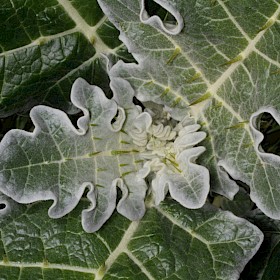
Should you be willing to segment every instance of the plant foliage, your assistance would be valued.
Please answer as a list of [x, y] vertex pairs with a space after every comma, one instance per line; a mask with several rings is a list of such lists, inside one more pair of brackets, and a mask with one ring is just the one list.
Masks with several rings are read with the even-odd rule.
[[3, 27], [0, 36], [0, 74], [1, 94], [0, 101], [1, 129], [0, 158], [0, 279], [157, 279], [279, 279], [277, 265], [279, 253], [280, 185], [279, 128], [280, 119], [279, 80], [279, 24], [280, 4], [278, 0], [258, 1], [162, 0], [65, 0], [39, 1], [4, 0], [0, 4], [0, 22]]

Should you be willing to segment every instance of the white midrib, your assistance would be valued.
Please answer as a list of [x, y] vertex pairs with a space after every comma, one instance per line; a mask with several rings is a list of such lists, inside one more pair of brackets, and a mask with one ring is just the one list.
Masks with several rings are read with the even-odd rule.
[[21, 269], [26, 268], [39, 268], [47, 270], [48, 269], [55, 269], [71, 271], [84, 273], [91, 274], [96, 274], [97, 272], [97, 270], [96, 269], [88, 268], [83, 267], [66, 265], [60, 264], [49, 263], [37, 262], [32, 263], [30, 262], [25, 262], [1, 261], [0, 264], [0, 266], [9, 267], [16, 267]]
[[95, 280], [102, 280], [105, 275], [106, 277], [106, 273], [114, 263], [119, 256], [123, 253], [126, 253], [128, 256], [141, 270], [150, 280], [154, 280], [154, 279], [142, 264], [142, 263], [137, 260], [127, 248], [128, 244], [136, 231], [139, 225], [139, 221], [133, 221], [128, 228], [122, 238], [122, 239], [119, 244], [116, 248], [109, 256], [105, 262], [104, 267], [100, 268], [100, 270], [97, 274]]
[[[162, 210], [160, 207], [156, 207], [155, 209], [162, 215], [166, 218], [173, 224], [177, 226], [183, 230], [188, 234], [194, 239], [196, 239], [203, 243], [207, 248], [212, 258], [213, 264], [213, 269], [216, 275], [216, 271], [215, 267], [216, 263], [216, 259], [211, 249], [210, 244], [207, 240], [195, 232], [195, 231], [185, 227], [181, 224], [175, 219], [170, 215]], [[204, 222], [207, 223], [208, 221]]]
[[97, 25], [93, 26], [88, 25], [87, 23], [81, 16], [78, 12], [68, 0], [57, 0], [59, 4], [63, 7], [65, 11], [68, 15], [75, 23], [80, 32], [83, 33], [88, 40], [93, 43], [97, 53], [107, 53], [111, 52], [111, 49], [106, 45], [103, 42], [98, 35], [96, 31], [100, 25], [102, 25], [107, 18], [105, 15], [102, 19], [101, 19]]
[[[228, 111], [230, 111], [240, 122], [244, 121], [242, 117], [238, 114], [236, 112], [231, 106], [226, 103], [224, 99], [217, 95], [217, 93], [219, 89], [224, 83], [240, 65], [241, 64], [242, 64], [244, 59], [248, 58], [251, 53], [255, 50], [256, 45], [262, 37], [265, 32], [265, 30], [260, 32], [259, 32], [257, 36], [252, 40], [250, 42], [246, 48], [240, 55], [241, 55], [243, 59], [230, 65], [226, 71], [216, 80], [216, 82], [209, 87], [208, 90], [212, 95], [218, 102], [222, 102], [224, 107], [226, 107]], [[280, 11], [280, 6], [277, 11], [278, 15]]]
[[130, 251], [126, 250], [125, 252], [130, 259], [137, 265], [149, 280], [156, 280], [150, 273], [143, 265]]
[[92, 268], [88, 268], [77, 266], [49, 263], [37, 262], [31, 263], [33, 262], [25, 262], [3, 261], [0, 262], [0, 266], [7, 267], [12, 267], [21, 269], [28, 268], [40, 268], [43, 270], [47, 270], [56, 269], [91, 274], [95, 274], [95, 280], [102, 280], [106, 273], [114, 263], [119, 256], [123, 253], [127, 254], [127, 255], [139, 268], [146, 276], [149, 280], [156, 280], [147, 270], [139, 260], [128, 250], [127, 245], [131, 240], [137, 229], [139, 225], [139, 221], [133, 221], [127, 229], [124, 234], [120, 242], [113, 252], [109, 256], [105, 262], [100, 268], [96, 269]]
[[223, 9], [231, 21], [243, 36], [249, 43], [250, 39], [250, 38], [242, 28], [231, 13], [230, 12], [226, 6], [223, 2], [222, 0], [217, 0], [217, 1], [219, 4]]
[[170, 221], [175, 225], [182, 229], [187, 233], [193, 237], [191, 238], [194, 238], [202, 242], [203, 244], [208, 245], [209, 245], [209, 242], [201, 236], [195, 233], [194, 231], [183, 226], [175, 219], [172, 216], [165, 212], [159, 207], [155, 207], [155, 208], [159, 213]]
[[260, 50], [256, 49], [253, 51], [255, 52], [259, 55], [261, 56], [270, 63], [278, 67], [279, 69], [280, 67], [280, 62], [276, 61], [272, 59], [262, 52]]
[[[241, 55], [242, 59], [231, 64], [216, 81], [212, 84], [208, 81], [206, 77], [202, 74], [201, 77], [205, 83], [208, 87], [205, 93], [209, 92], [213, 98], [214, 98], [219, 102], [221, 102], [223, 107], [227, 109], [239, 122], [244, 122], [244, 119], [220, 96], [217, 93], [220, 88], [225, 82], [233, 73], [243, 62], [246, 58], [248, 58], [250, 54], [256, 50], [255, 46], [260, 40], [263, 36], [267, 30], [267, 29], [260, 31], [255, 38], [251, 40], [247, 37], [248, 43], [247, 47], [238, 55]], [[280, 13], [280, 4], [278, 8], [276, 11], [271, 17], [269, 20], [274, 20], [275, 22]], [[201, 73], [203, 72], [202, 71], [196, 67], [194, 67], [195, 70]], [[176, 46], [176, 42], [173, 42], [174, 46]], [[230, 18], [234, 18], [231, 15]], [[195, 63], [191, 63], [192, 66]], [[241, 27], [237, 28], [240, 30]]]
[[[183, 55], [195, 70], [200, 73], [203, 80], [208, 87], [209, 88], [205, 91], [210, 93], [218, 102], [222, 102], [223, 105], [238, 121], [243, 122], [244, 120], [224, 99], [217, 94], [218, 90], [224, 83], [247, 57], [255, 50], [255, 47], [266, 31], [266, 29], [259, 32], [255, 38], [251, 40], [228, 10], [224, 4], [219, 1], [219, 3], [236, 27], [245, 38], [248, 42], [248, 44], [244, 51], [240, 54], [243, 59], [231, 64], [223, 74], [212, 84], [208, 80], [202, 72], [190, 58], [183, 52]], [[89, 26], [86, 22], [68, 0], [58, 0], [59, 4], [62, 6], [69, 16], [76, 24], [78, 29], [87, 37], [89, 41], [92, 41], [92, 38], [95, 37], [96, 42], [95, 46], [97, 50], [101, 52], [109, 49], [98, 36], [96, 33], [98, 26], [103, 23], [104, 19], [100, 21], [98, 25], [93, 27]], [[269, 18], [276, 21], [280, 12], [280, 5], [275, 13]], [[176, 47], [177, 45], [174, 41], [168, 38]]]
[[70, 18], [75, 22], [76, 26], [73, 28], [53, 35], [45, 36], [38, 37], [37, 39], [26, 45], [0, 53], [0, 57], [8, 55], [28, 48], [33, 46], [37, 46], [45, 43], [51, 40], [78, 32], [82, 33], [94, 46], [98, 55], [102, 53], [114, 53], [119, 48], [112, 49], [105, 45], [96, 32], [99, 27], [107, 20], [107, 16], [103, 16], [95, 26], [91, 26], [87, 24], [85, 20], [80, 16], [76, 9], [72, 6], [70, 2], [66, 0], [58, 0], [59, 3], [64, 9]]
[[[219, 89], [232, 74], [243, 62], [246, 58], [248, 58], [251, 53], [255, 51], [255, 47], [267, 30], [267, 29], [264, 30], [259, 32], [255, 38], [249, 41], [249, 42], [246, 48], [239, 54], [242, 56], [242, 60], [232, 63], [222, 75], [208, 88], [206, 92], [210, 92], [215, 99], [219, 102], [222, 102], [223, 107], [224, 107], [234, 116], [241, 122], [245, 121], [244, 120], [224, 99], [217, 95], [217, 93]], [[280, 6], [279, 6], [275, 13], [274, 13], [270, 19], [274, 20], [279, 16], [280, 12]]]
[[[118, 154], [116, 155], [111, 153], [118, 152], [119, 150], [107, 150], [105, 149], [104, 151], [96, 152], [96, 154], [87, 153], [83, 155], [76, 156], [70, 157], [65, 158], [61, 151], [60, 150], [60, 155], [61, 159], [49, 161], [44, 161], [36, 163], [32, 163], [16, 167], [8, 168], [3, 168], [3, 170], [15, 170], [32, 167], [48, 165], [53, 164], [62, 164], [66, 162], [71, 160], [72, 161], [89, 159], [99, 157], [113, 157], [118, 156]], [[123, 154], [132, 154], [130, 155], [141, 153], [145, 151], [145, 147], [134, 146], [138, 149], [137, 150], [133, 150], [133, 149], [129, 150], [125, 149], [121, 150], [120, 151], [120, 155], [123, 151]], [[58, 150], [58, 145], [53, 138], [54, 145], [55, 144], [56, 145]], [[51, 132], [50, 135], [52, 135]]]
[[102, 266], [98, 272], [97, 272], [95, 280], [101, 280], [106, 274], [106, 273], [110, 268], [119, 256], [121, 254], [125, 251], [127, 250], [127, 246], [130, 241], [132, 237], [136, 231], [139, 225], [139, 222], [133, 221], [135, 222], [131, 222], [130, 226], [127, 229], [120, 242], [113, 252], [111, 253], [105, 262], [103, 268]]
[[[244, 51], [240, 53], [243, 59], [231, 64], [228, 68], [212, 85], [209, 86], [205, 93], [209, 92], [213, 98], [222, 103], [222, 106], [228, 110], [239, 122], [244, 122], [245, 120], [222, 98], [217, 94], [218, 90], [239, 66], [242, 65], [244, 60], [249, 57], [252, 52], [256, 52], [271, 63], [271, 59], [267, 59], [268, 57], [260, 52], [256, 49], [256, 45], [260, 40], [264, 34], [268, 29], [264, 29], [257, 34], [254, 39], [250, 40], [248, 36], [246, 37], [248, 44]], [[192, 107], [192, 111], [196, 117], [200, 115], [207, 127], [208, 131], [210, 131], [208, 121], [203, 113], [205, 107], [210, 102], [206, 101], [199, 103]], [[229, 17], [233, 22], [239, 31], [244, 35], [244, 31], [229, 12], [224, 4], [219, 2]], [[276, 20], [280, 13], [280, 4], [277, 9], [270, 19], [276, 21]], [[249, 134], [250, 138], [254, 141], [250, 130], [248, 124], [244, 123], [244, 128]], [[209, 84], [209, 82], [204, 75], [200, 75], [206, 84]], [[213, 141], [211, 141], [211, 145], [214, 152]], [[272, 63], [279, 67], [279, 63]], [[258, 157], [261, 162], [262, 162], [262, 158]]]
[[20, 51], [31, 47], [40, 45], [56, 38], [65, 36], [70, 35], [74, 33], [79, 31], [80, 30], [76, 27], [66, 31], [58, 33], [58, 34], [46, 36], [42, 36], [38, 38], [30, 43], [26, 45], [24, 45], [20, 47], [5, 51], [1, 53], [0, 52], [0, 57], [2, 56], [6, 56]]
[[[217, 94], [218, 90], [224, 83], [232, 74], [243, 62], [247, 58], [248, 58], [251, 53], [257, 50], [255, 46], [260, 40], [264, 34], [268, 30], [266, 29], [258, 33], [256, 37], [252, 40], [250, 40], [246, 48], [241, 54], [243, 59], [230, 65], [226, 71], [208, 88], [206, 92], [210, 92], [212, 96], [219, 102], [221, 102], [223, 107], [227, 109], [240, 123], [246, 121], [223, 99]], [[248, 124], [244, 123], [244, 128], [248, 133], [253, 143], [254, 141]], [[280, 13], [280, 4], [276, 11], [270, 19], [276, 20]], [[201, 116], [203, 120], [206, 124], [208, 131], [210, 131], [208, 122], [201, 110]], [[242, 34], [245, 33], [238, 24], [234, 20], [234, 24], [235, 24]], [[231, 16], [227, 10], [226, 12], [232, 20], [232, 14]], [[211, 145], [214, 151], [213, 141], [211, 141]], [[258, 159], [262, 162], [262, 160], [258, 155]], [[266, 58], [264, 54], [262, 57]], [[224, 5], [221, 6], [225, 9]], [[248, 40], [248, 37], [245, 38]]]

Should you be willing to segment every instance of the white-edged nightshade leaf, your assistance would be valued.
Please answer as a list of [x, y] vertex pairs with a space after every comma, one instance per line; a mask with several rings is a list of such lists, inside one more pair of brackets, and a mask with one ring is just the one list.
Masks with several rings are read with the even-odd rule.
[[[84, 210], [82, 214], [82, 223], [85, 230], [91, 232], [98, 230], [112, 214], [115, 209], [120, 213], [131, 220], [139, 220], [145, 213], [145, 199], [148, 186], [145, 180], [147, 176], [153, 177], [152, 184], [156, 187], [159, 176], [164, 175], [163, 185], [168, 184], [171, 196], [185, 206], [192, 208], [199, 208], [204, 204], [209, 190], [209, 175], [207, 169], [194, 163], [195, 158], [205, 151], [203, 147], [193, 147], [205, 138], [206, 133], [197, 131], [200, 125], [190, 124], [193, 120], [188, 116], [181, 122], [163, 118], [162, 122], [170, 122], [170, 125], [155, 124], [149, 112], [143, 112], [141, 107], [133, 103], [134, 91], [128, 82], [119, 78], [111, 80], [111, 87], [114, 94], [112, 99], [108, 99], [100, 88], [89, 84], [82, 79], [76, 80], [72, 88], [71, 97], [73, 104], [83, 112], [83, 116], [79, 118], [76, 129], [65, 113], [59, 110], [44, 106], [38, 106], [33, 108], [30, 114], [35, 126], [33, 133], [20, 130], [11, 130], [4, 137], [0, 146], [0, 190], [6, 195], [20, 203], [30, 203], [42, 200], [54, 200], [53, 205], [49, 209], [49, 216], [55, 218], [61, 217], [73, 210], [87, 188], [87, 197], [91, 203], [90, 207]], [[157, 203], [164, 199], [163, 194], [158, 198], [158, 189], [154, 186]], [[117, 202], [117, 188], [121, 190], [122, 197]], [[158, 161], [162, 163], [161, 168], [153, 162]]]
[[232, 199], [239, 189], [234, 179], [242, 181], [250, 186], [252, 199], [265, 214], [273, 218], [280, 219], [280, 157], [261, 150], [258, 124], [255, 117], [264, 107], [266, 111], [273, 110], [275, 117], [280, 111], [279, 76], [279, 48], [274, 47], [280, 45], [279, 26], [280, 5], [278, 1], [271, 0], [265, 1], [205, 1], [159, 0], [155, 2], [170, 11], [174, 17], [179, 13], [184, 22], [181, 32], [175, 35], [159, 27], [159, 17], [145, 21], [141, 17], [145, 1], [133, 0], [98, 0], [105, 13], [120, 31], [120, 38], [138, 62], [127, 64], [120, 62], [110, 70], [110, 77], [121, 77], [130, 82], [138, 99], [143, 102], [151, 101], [166, 106], [172, 117], [180, 121], [189, 112], [207, 135], [202, 144], [207, 150], [197, 161], [209, 169], [210, 173], [212, 191]]

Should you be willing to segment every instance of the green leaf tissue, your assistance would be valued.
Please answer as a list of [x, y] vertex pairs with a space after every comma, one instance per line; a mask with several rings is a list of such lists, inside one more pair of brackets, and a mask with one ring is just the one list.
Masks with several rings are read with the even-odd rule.
[[0, 280], [28, 279], [139, 280], [279, 279], [280, 270], [274, 265], [279, 254], [280, 186], [280, 86], [280, 48], [280, 0], [238, 0], [234, 1], [214, 0], [65, 0], [39, 1], [3, 0], [0, 4], [0, 21], [2, 28], [0, 36], [0, 110], [2, 139], [0, 145]]

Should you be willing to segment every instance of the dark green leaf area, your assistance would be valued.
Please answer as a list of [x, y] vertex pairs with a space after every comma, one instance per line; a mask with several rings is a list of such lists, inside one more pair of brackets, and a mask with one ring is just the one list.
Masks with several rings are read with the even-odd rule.
[[41, 36], [46, 36], [56, 34], [72, 28], [76, 25], [65, 12], [61, 6], [59, 6], [56, 0], [42, 0], [38, 1], [34, 0], [13, 0], [9, 1], [3, 0], [0, 4], [0, 23], [1, 27], [0, 38], [0, 53], [9, 50], [17, 48], [28, 44]]
[[149, 279], [141, 270], [127, 255], [123, 253], [116, 260], [110, 269], [106, 274], [103, 279], [104, 280], [115, 280], [119, 279], [136, 280], [149, 280]]
[[[13, 210], [12, 214], [0, 220], [1, 233], [0, 256], [2, 260], [0, 268], [1, 274], [7, 269], [13, 271], [18, 269], [17, 264], [19, 261], [24, 268], [32, 268], [32, 274], [38, 269], [49, 277], [44, 279], [66, 279], [66, 275], [73, 277], [81, 272], [90, 274], [92, 268], [92, 275], [95, 269], [100, 268], [112, 251], [116, 248], [129, 224], [128, 220], [119, 215], [115, 215], [98, 233], [98, 235], [86, 233], [82, 228], [80, 221], [80, 214], [82, 209], [88, 207], [88, 203], [82, 201], [71, 214], [62, 219], [50, 219], [47, 213], [50, 203], [38, 203], [27, 207], [19, 205], [17, 211]], [[55, 274], [52, 270], [57, 270], [57, 276], [61, 275], [61, 278], [54, 277]], [[78, 277], [68, 279], [83, 279]], [[28, 278], [31, 279], [42, 279], [40, 278]], [[18, 278], [7, 278], [10, 280]]]
[[47, 103], [48, 96], [51, 95], [52, 100], [56, 107], [70, 107], [69, 97], [71, 85], [76, 77], [74, 74], [86, 65], [92, 62], [95, 51], [92, 46], [82, 34], [78, 33], [73, 33], [62, 37], [56, 38], [44, 44], [26, 48], [8, 55], [4, 59], [4, 66], [0, 75], [5, 73], [5, 78], [2, 82], [2, 94], [0, 100], [0, 114], [4, 116], [18, 110], [24, 111], [28, 108], [37, 103]]
[[133, 238], [129, 244], [128, 249], [137, 260], [144, 265], [147, 270], [154, 279], [237, 279], [236, 270], [237, 266], [244, 266], [241, 261], [255, 247], [261, 240], [261, 236], [255, 236], [255, 229], [249, 227], [244, 220], [238, 219], [232, 215], [215, 209], [209, 206], [210, 205], [198, 210], [192, 210], [186, 209], [172, 201], [167, 201], [158, 208], [150, 209], [145, 216]]
[[[72, 86], [75, 80], [80, 77], [84, 78], [88, 83], [98, 86], [103, 90], [107, 97], [112, 97], [112, 92], [109, 85], [110, 82], [108, 74], [106, 70], [106, 62], [102, 57], [92, 56], [76, 68], [72, 70], [62, 78], [56, 82], [47, 91], [47, 93], [44, 99], [44, 104], [54, 107], [59, 108], [70, 113], [75, 112], [72, 103], [70, 103], [70, 95]], [[40, 98], [43, 98], [39, 96], [38, 99], [38, 103], [40, 103]]]
[[102, 11], [97, 2], [98, 1], [92, 0], [94, 1], [82, 0], [70, 0], [71, 3], [85, 21], [91, 26], [95, 26], [104, 16], [103, 12]]
[[253, 279], [266, 280], [280, 280], [280, 222], [277, 220], [273, 220], [264, 215], [259, 209], [257, 209], [248, 214], [248, 219], [261, 229], [264, 234], [264, 241], [261, 246], [259, 250], [249, 263], [246, 266], [244, 270], [241, 275], [241, 280]]
[[[193, 276], [194, 278], [190, 277], [192, 273], [190, 272], [189, 263], [191, 261], [188, 257], [192, 254], [193, 262], [199, 255], [201, 249], [205, 253], [205, 248], [197, 248], [196, 253], [190, 251], [191, 243], [191, 236], [187, 235], [185, 231], [179, 228], [155, 210], [150, 210], [145, 217], [144, 226], [140, 226], [136, 236], [129, 246], [130, 249], [137, 258], [137, 259], [141, 260], [156, 279], [176, 279], [174, 274], [179, 274], [187, 278], [182, 279], [195, 279], [195, 272], [193, 270]], [[210, 277], [213, 272], [209, 274], [209, 279], [213, 279]], [[205, 264], [206, 268], [210, 264]]]
[[254, 206], [254, 203], [252, 202], [248, 193], [244, 188], [240, 187], [239, 191], [235, 196], [233, 200], [231, 200], [221, 196], [216, 197], [214, 201], [218, 200], [219, 201], [217, 206], [221, 206], [221, 209], [226, 210], [231, 212], [237, 216], [241, 217], [245, 217], [248, 212], [252, 210]]
[[268, 262], [263, 275], [261, 279], [264, 280], [279, 280], [280, 278], [280, 245], [279, 241], [275, 247], [274, 247], [270, 257], [269, 262]]
[[113, 49], [119, 46], [122, 42], [118, 39], [119, 35], [119, 32], [109, 20], [107, 20], [97, 29], [97, 33], [98, 35], [107, 46]]
[[45, 280], [62, 279], [76, 280], [101, 279], [105, 280], [118, 279], [136, 280], [159, 279], [177, 280], [218, 279], [229, 280], [238, 279], [239, 272], [256, 251], [262, 239], [261, 232], [245, 220], [236, 217], [228, 212], [224, 212], [208, 205], [196, 210], [188, 210], [169, 199], [157, 208], [150, 208], [140, 222], [131, 222], [116, 213], [97, 233], [90, 234], [83, 231], [80, 222], [80, 212], [89, 206], [87, 200], [83, 199], [72, 213], [60, 219], [50, 219], [47, 214], [47, 210], [50, 206], [50, 202], [44, 202], [26, 206], [18, 204], [4, 197], [4, 203], [8, 205], [6, 210], [0, 212], [0, 231], [1, 235], [0, 250], [0, 276], [5, 280], [23, 280], [28, 279]]
[[115, 63], [119, 60], [117, 59], [121, 59], [127, 63], [135, 63], [135, 60], [131, 53], [129, 53], [129, 52], [125, 46], [123, 45], [122, 47], [118, 48], [118, 49], [115, 56], [114, 57], [113, 61], [115, 61]]
[[36, 280], [66, 280], [64, 279], [71, 280], [92, 280], [94, 279], [93, 274], [89, 273], [68, 271], [57, 269], [50, 269], [46, 267], [47, 268], [41, 269], [42, 268], [25, 267], [21, 268], [17, 267], [3, 267], [5, 268], [1, 268], [1, 272], [0, 279], [3, 280]]
[[1, 272], [0, 277], [1, 277], [0, 279], [3, 280], [10, 280], [19, 279], [20, 268], [16, 268], [7, 266], [3, 266], [2, 268], [1, 266]]

